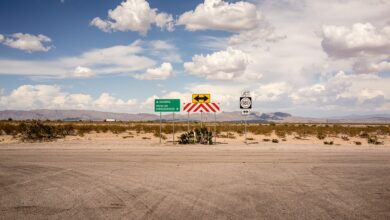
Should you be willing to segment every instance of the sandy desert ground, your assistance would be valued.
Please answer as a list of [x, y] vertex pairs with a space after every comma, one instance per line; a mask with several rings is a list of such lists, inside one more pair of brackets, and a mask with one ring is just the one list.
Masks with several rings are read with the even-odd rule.
[[183, 219], [390, 219], [390, 144], [375, 146], [366, 144], [359, 146], [344, 144], [329, 146], [310, 142], [282, 142], [277, 144], [260, 142], [246, 145], [239, 140], [233, 140], [229, 143], [210, 146], [197, 145], [189, 146], [166, 144], [159, 145], [157, 139], [127, 138], [112, 137], [98, 138], [91, 134], [82, 138], [74, 137], [47, 143], [19, 143], [3, 140], [0, 145], [0, 219]]

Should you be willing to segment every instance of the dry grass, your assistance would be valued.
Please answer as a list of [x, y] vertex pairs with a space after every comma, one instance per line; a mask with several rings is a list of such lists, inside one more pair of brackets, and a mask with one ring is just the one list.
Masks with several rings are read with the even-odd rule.
[[[128, 133], [131, 137], [134, 133], [139, 134], [150, 133], [159, 138], [160, 131], [159, 122], [73, 122], [51, 121], [0, 121], [0, 135], [6, 134], [26, 139], [49, 140], [64, 137], [68, 135], [76, 135], [83, 136], [84, 134], [93, 132], [102, 133], [111, 132], [115, 134], [124, 133]], [[322, 140], [328, 137], [340, 137], [345, 141], [352, 137], [359, 137], [369, 140], [381, 136], [388, 136], [390, 133], [390, 126], [386, 125], [356, 125], [324, 124], [254, 124], [247, 124], [247, 131], [255, 135], [261, 135], [270, 136], [274, 134], [283, 140], [287, 135], [291, 135], [298, 139], [305, 139], [305, 137], [312, 136]], [[239, 123], [218, 123], [217, 130], [218, 137], [229, 138], [235, 139], [235, 134], [243, 136], [243, 125]], [[172, 123], [162, 123], [162, 134], [172, 134]], [[175, 123], [175, 132], [179, 133], [187, 131], [187, 123]], [[200, 128], [200, 123], [192, 123], [190, 129]], [[210, 128], [213, 132], [214, 126], [210, 125]]]

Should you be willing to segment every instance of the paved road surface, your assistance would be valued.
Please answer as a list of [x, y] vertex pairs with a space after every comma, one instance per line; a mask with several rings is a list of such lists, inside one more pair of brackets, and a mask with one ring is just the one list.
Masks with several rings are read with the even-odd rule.
[[127, 144], [82, 142], [83, 143], [56, 143], [34, 144], [0, 145], [0, 219], [58, 218], [63, 219], [253, 219], [390, 219], [390, 147], [350, 148], [343, 147], [270, 145], [231, 146], [223, 145], [212, 147], [175, 147], [140, 144], [131, 147]]

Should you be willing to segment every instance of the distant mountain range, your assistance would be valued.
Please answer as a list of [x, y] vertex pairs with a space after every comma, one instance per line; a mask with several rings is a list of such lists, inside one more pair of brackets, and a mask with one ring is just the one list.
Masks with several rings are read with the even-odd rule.
[[[7, 120], [10, 118], [14, 120], [25, 120], [29, 119], [42, 120], [53, 120], [76, 121], [82, 120], [85, 121], [102, 121], [106, 119], [114, 119], [118, 121], [154, 121], [159, 120], [159, 114], [137, 113], [139, 114], [103, 112], [88, 110], [52, 110], [42, 109], [40, 110], [30, 110], [26, 111], [16, 110], [6, 110], [0, 111], [0, 120]], [[292, 116], [291, 114], [280, 112], [267, 113], [253, 112], [245, 118], [249, 122], [287, 122], [291, 123], [295, 122], [308, 123], [323, 123], [327, 122], [332, 123], [390, 123], [390, 114], [362, 115], [351, 115], [338, 117], [320, 118], [315, 118]], [[234, 112], [222, 112], [217, 114], [216, 117], [217, 121], [232, 122], [239, 122], [244, 120], [244, 118], [239, 110]], [[203, 116], [203, 121], [209, 122], [214, 121], [214, 114], [204, 113]], [[180, 121], [187, 121], [187, 114], [180, 113], [182, 114], [175, 114], [175, 120]], [[200, 121], [202, 115], [198, 113], [196, 114], [190, 114], [189, 120], [193, 121]], [[165, 121], [172, 120], [172, 114], [164, 113], [162, 119]]]

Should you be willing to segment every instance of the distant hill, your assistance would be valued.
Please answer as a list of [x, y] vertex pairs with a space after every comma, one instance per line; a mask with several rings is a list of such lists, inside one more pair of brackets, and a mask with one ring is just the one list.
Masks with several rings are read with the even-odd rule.
[[48, 110], [45, 109], [41, 110], [31, 110], [27, 111], [15, 110], [10, 110], [0, 111], [0, 119], [4, 120], [10, 118], [17, 120], [28, 120], [26, 119], [45, 120], [47, 119], [52, 120], [65, 120], [74, 121], [83, 120], [102, 121], [109, 118], [124, 121], [132, 121], [151, 120], [155, 120], [157, 117], [157, 115], [140, 113], [138, 114], [118, 113], [104, 112], [88, 110]]
[[[86, 121], [102, 121], [106, 119], [114, 119], [118, 121], [152, 121], [159, 120], [159, 115], [157, 114], [140, 113], [136, 114], [104, 112], [88, 110], [52, 110], [43, 109], [39, 110], [29, 110], [25, 111], [19, 110], [6, 110], [0, 111], [0, 120], [6, 120], [10, 118], [14, 120], [25, 120], [29, 119], [42, 120], [54, 120], [77, 121], [81, 120]], [[292, 123], [296, 122], [307, 123], [323, 123], [327, 122], [334, 123], [390, 123], [390, 114], [372, 115], [354, 115], [323, 118], [314, 118], [294, 116], [288, 113], [278, 112], [269, 113], [251, 112], [252, 113], [245, 118], [249, 122], [287, 122]], [[232, 112], [222, 112], [217, 114], [217, 121], [232, 122], [240, 122], [244, 120], [244, 118], [239, 110]], [[214, 114], [208, 113], [203, 113], [203, 121], [210, 122], [214, 121]], [[175, 114], [175, 120], [180, 121], [187, 121], [187, 114], [182, 113], [180, 114]], [[201, 114], [197, 113], [198, 114], [190, 114], [190, 121], [200, 121]], [[164, 113], [162, 120], [172, 120], [172, 114]]]

